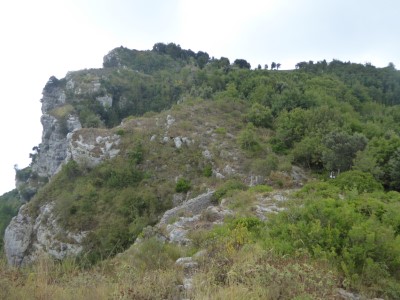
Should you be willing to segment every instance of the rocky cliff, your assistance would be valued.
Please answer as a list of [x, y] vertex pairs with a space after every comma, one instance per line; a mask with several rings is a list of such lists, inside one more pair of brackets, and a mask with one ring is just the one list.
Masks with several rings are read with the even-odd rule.
[[[109, 108], [112, 104], [112, 97], [105, 95], [100, 83], [101, 70], [90, 70], [81, 72], [71, 72], [62, 81], [52, 76], [43, 89], [41, 122], [43, 127], [41, 144], [37, 147], [37, 152], [29, 170], [30, 177], [15, 180], [23, 200], [28, 201], [36, 193], [38, 189], [60, 171], [62, 165], [72, 160], [90, 167], [94, 167], [105, 159], [113, 158], [118, 154], [120, 138], [106, 129], [82, 128], [78, 113], [73, 107], [85, 97], [91, 98], [102, 106]], [[85, 236], [86, 232], [69, 232], [59, 226], [57, 218], [53, 213], [54, 203], [50, 202], [40, 206], [36, 216], [23, 204], [17, 216], [13, 218], [5, 232], [4, 241], [4, 246], [8, 262], [13, 265], [24, 265], [36, 260], [42, 253], [47, 253], [59, 260], [71, 255], [75, 256], [83, 249], [80, 244]], [[83, 81], [82, 77], [91, 78]], [[42, 182], [36, 179], [42, 177]]]
[[[67, 156], [67, 150], [68, 146], [67, 139], [67, 134], [81, 128], [82, 127], [80, 122], [76, 115], [65, 112], [63, 116], [62, 114], [61, 108], [67, 104], [66, 95], [66, 91], [61, 82], [56, 77], [51, 77], [43, 90], [42, 107], [42, 113], [41, 122], [43, 127], [41, 144], [39, 146], [40, 151], [37, 159], [32, 168], [39, 176], [50, 178], [55, 174]], [[57, 109], [61, 111], [57, 116]]]
[[56, 218], [53, 213], [53, 203], [49, 203], [40, 207], [40, 213], [36, 218], [31, 216], [31, 214], [25, 205], [22, 206], [17, 216], [13, 218], [5, 232], [4, 243], [6, 256], [9, 264], [17, 266], [25, 265], [35, 261], [42, 255], [49, 254], [55, 258], [60, 260], [70, 256], [77, 256], [82, 250], [82, 245], [80, 244], [87, 233], [85, 232], [74, 233], [66, 231], [58, 225]]

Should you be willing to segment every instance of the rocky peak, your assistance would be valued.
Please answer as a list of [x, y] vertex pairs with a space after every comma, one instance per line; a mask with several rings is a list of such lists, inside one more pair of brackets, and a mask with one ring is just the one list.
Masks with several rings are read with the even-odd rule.
[[41, 101], [42, 105], [42, 114], [46, 114], [51, 110], [59, 106], [63, 105], [66, 101], [66, 97], [64, 89], [64, 85], [62, 80], [58, 80], [55, 76], [52, 76], [48, 81], [45, 86], [42, 92], [43, 97], [42, 97]]
[[67, 155], [67, 133], [81, 128], [82, 127], [77, 116], [70, 114], [63, 116], [55, 115], [54, 110], [63, 106], [66, 104], [66, 98], [64, 81], [52, 76], [46, 84], [42, 92], [43, 96], [41, 100], [42, 106], [42, 113], [41, 122], [43, 127], [42, 136], [42, 140], [40, 146], [40, 152], [36, 161], [32, 166], [32, 170], [40, 177], [52, 177], [56, 172], [61, 164], [65, 159]]

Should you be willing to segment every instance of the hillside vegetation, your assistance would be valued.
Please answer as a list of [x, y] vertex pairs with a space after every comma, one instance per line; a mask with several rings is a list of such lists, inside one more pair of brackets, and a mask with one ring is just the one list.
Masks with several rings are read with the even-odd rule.
[[[211, 58], [206, 52], [185, 50], [176, 45], [157, 43], [150, 52], [116, 48], [105, 57], [103, 69], [72, 72], [75, 82], [82, 86], [101, 74], [100, 89], [90, 96], [66, 94], [66, 105], [51, 112], [61, 120], [69, 114], [77, 114], [84, 128], [80, 132], [82, 136], [93, 134], [97, 130], [109, 130], [121, 138], [119, 155], [94, 167], [73, 160], [64, 165], [61, 171], [39, 190], [26, 206], [32, 216], [38, 215], [42, 204], [53, 202], [59, 224], [68, 231], [88, 231], [81, 256], [58, 262], [45, 257], [32, 266], [16, 269], [0, 265], [0, 293], [6, 299], [24, 299], [30, 296], [39, 299], [223, 299], [338, 299], [338, 287], [359, 293], [368, 298], [400, 299], [400, 289], [400, 73], [392, 64], [384, 68], [338, 61], [300, 62], [293, 71], [253, 69], [243, 58], [232, 63], [226, 58]], [[205, 210], [200, 217], [200, 225], [190, 230], [190, 243], [184, 245], [164, 242], [154, 228], [165, 211], [209, 190], [214, 190], [213, 205], [230, 212], [220, 225], [211, 225], [215, 216]], [[17, 190], [0, 197], [0, 228], [1, 232], [19, 207]], [[288, 200], [278, 202], [276, 212], [259, 212], [260, 202], [278, 191], [289, 192]], [[189, 271], [174, 262], [181, 257], [193, 257], [197, 270]], [[308, 183], [304, 185], [293, 173], [299, 166], [307, 175]], [[103, 106], [95, 98], [112, 95], [112, 106]], [[67, 86], [67, 79], [53, 79], [52, 85]], [[182, 288], [189, 272], [192, 288]]]

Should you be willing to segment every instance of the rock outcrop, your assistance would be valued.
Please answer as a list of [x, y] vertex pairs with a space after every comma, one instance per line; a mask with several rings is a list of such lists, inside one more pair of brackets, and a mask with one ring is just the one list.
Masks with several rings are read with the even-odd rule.
[[[80, 81], [73, 78], [83, 75], [78, 72], [74, 74], [69, 72], [65, 80], [59, 80], [55, 77], [51, 77], [43, 90], [41, 122], [43, 126], [42, 141], [37, 149], [37, 154], [32, 164], [31, 174], [35, 174], [35, 178], [42, 178], [49, 179], [59, 171], [64, 163], [73, 160], [88, 167], [93, 167], [102, 161], [116, 156], [119, 152], [118, 146], [120, 142], [120, 137], [105, 129], [83, 128], [76, 112], [69, 101], [79, 101], [79, 96], [96, 94], [102, 92], [98, 76], [88, 71], [86, 73], [92, 80]], [[5, 232], [4, 239], [4, 248], [9, 264], [18, 266], [28, 264], [36, 260], [41, 253], [46, 253], [57, 259], [62, 259], [70, 255], [75, 256], [82, 250], [82, 241], [87, 233], [69, 233], [59, 226], [56, 217], [53, 212], [54, 204], [48, 203], [40, 207], [37, 213], [29, 211], [26, 206], [22, 206], [17, 216], [13, 218]], [[40, 185], [31, 178], [16, 183], [22, 197], [26, 202], [34, 195]], [[112, 105], [112, 97], [105, 95], [93, 99], [106, 107]], [[23, 198], [26, 193], [27, 197]]]
[[55, 110], [62, 107], [66, 104], [66, 97], [65, 90], [59, 80], [52, 76], [43, 90], [42, 107], [42, 114], [41, 121], [43, 128], [42, 137], [42, 141], [39, 147], [40, 151], [38, 154], [37, 161], [33, 164], [32, 169], [38, 176], [50, 178], [56, 173], [60, 166], [67, 156], [67, 134], [81, 128], [81, 124], [77, 116], [71, 114], [59, 115]]
[[70, 256], [76, 256], [83, 250], [82, 241], [88, 232], [82, 232], [74, 233], [63, 230], [58, 224], [57, 220], [53, 211], [54, 207], [54, 203], [48, 203], [39, 208], [40, 213], [36, 218], [32, 217], [26, 206], [22, 206], [17, 216], [13, 218], [5, 232], [4, 239], [4, 247], [8, 263], [14, 266], [20, 266], [28, 264], [36, 260], [41, 255], [45, 253], [50, 255], [55, 258], [60, 260]]
[[104, 160], [114, 158], [119, 152], [120, 136], [111, 133], [107, 130], [99, 129], [83, 129], [67, 135], [68, 144], [66, 161], [73, 160], [88, 167], [94, 167]]

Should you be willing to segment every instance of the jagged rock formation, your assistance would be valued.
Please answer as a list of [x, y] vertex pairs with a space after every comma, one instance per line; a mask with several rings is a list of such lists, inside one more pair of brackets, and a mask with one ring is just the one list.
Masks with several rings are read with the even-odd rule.
[[[116, 156], [119, 152], [118, 146], [121, 138], [105, 129], [83, 128], [78, 116], [69, 102], [79, 100], [81, 96], [102, 93], [101, 86], [96, 72], [84, 71], [91, 76], [90, 82], [79, 80], [80, 72], [69, 73], [63, 81], [51, 76], [43, 89], [41, 122], [43, 127], [42, 138], [35, 161], [32, 162], [31, 172], [32, 176], [22, 181], [16, 179], [16, 185], [19, 190], [23, 200], [28, 201], [37, 191], [40, 184], [37, 179], [33, 180], [32, 177], [49, 179], [57, 173], [66, 162], [72, 160], [89, 167], [93, 167], [102, 161]], [[36, 260], [41, 253], [45, 252], [57, 259], [62, 259], [70, 255], [75, 256], [83, 249], [81, 243], [86, 233], [73, 233], [66, 231], [58, 225], [56, 217], [53, 213], [54, 203], [48, 203], [39, 208], [38, 216], [33, 216], [23, 205], [17, 216], [13, 218], [5, 232], [4, 241], [4, 248], [9, 264], [18, 266], [28, 264]], [[112, 97], [105, 95], [94, 99], [106, 107], [112, 106]]]
[[41, 122], [43, 127], [42, 140], [40, 147], [40, 152], [37, 161], [33, 165], [32, 170], [41, 177], [45, 177], [49, 178], [55, 174], [66, 157], [67, 155], [67, 133], [72, 132], [82, 127], [78, 118], [74, 115], [65, 115], [63, 120], [61, 120], [55, 116], [55, 112], [54, 110], [66, 104], [66, 96], [65, 91], [60, 82], [55, 77], [51, 77], [43, 90], [42, 107], [42, 113]]
[[[88, 153], [97, 146], [88, 145], [82, 153], [83, 145], [76, 141], [82, 134], [77, 135], [77, 139], [73, 137], [73, 133], [78, 130], [82, 129], [82, 125], [77, 113], [70, 103], [80, 102], [84, 97], [93, 98], [97, 101], [104, 107], [111, 107], [114, 99], [104, 91], [106, 90], [100, 85], [101, 70], [89, 70], [82, 72], [69, 72], [65, 79], [59, 80], [53, 76], [49, 80], [43, 90], [42, 105], [42, 113], [41, 122], [43, 126], [42, 141], [39, 147], [40, 151], [36, 161], [32, 164], [32, 169], [38, 176], [50, 178], [59, 171], [60, 167], [67, 158], [73, 158], [77, 154], [81, 159], [84, 154], [91, 156]], [[100, 136], [103, 141], [91, 140], [92, 144], [106, 143], [107, 138], [103, 132]], [[109, 156], [114, 156], [113, 151]], [[115, 137], [110, 138], [115, 141]], [[111, 149], [106, 149], [106, 153]]]
[[66, 161], [72, 160], [89, 167], [94, 167], [106, 159], [114, 158], [119, 152], [118, 146], [120, 142], [120, 136], [111, 133], [107, 130], [101, 129], [84, 129], [79, 131], [73, 132], [67, 135], [68, 144]]
[[10, 265], [19, 266], [28, 264], [34, 261], [42, 254], [47, 253], [55, 258], [60, 260], [70, 256], [75, 256], [79, 254], [83, 248], [81, 244], [82, 240], [86, 236], [86, 232], [75, 233], [67, 232], [59, 226], [54, 214], [53, 213], [54, 203], [49, 203], [40, 207], [40, 213], [35, 219], [31, 216], [25, 205], [22, 206], [17, 216], [13, 218], [5, 232], [4, 240], [5, 244], [4, 246], [7, 259]]

